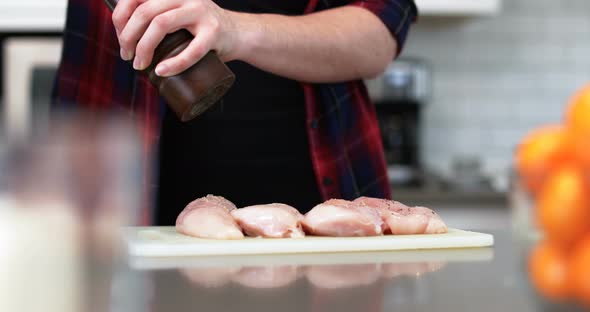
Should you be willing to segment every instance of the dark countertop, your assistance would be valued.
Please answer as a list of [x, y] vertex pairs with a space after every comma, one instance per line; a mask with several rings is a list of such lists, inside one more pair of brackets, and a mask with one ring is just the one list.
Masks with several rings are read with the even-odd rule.
[[438, 204], [460, 204], [480, 207], [495, 206], [501, 205], [506, 206], [508, 194], [506, 193], [489, 190], [473, 190], [469, 191], [453, 190], [448, 190], [432, 188], [394, 188], [392, 190], [393, 198], [398, 201], [406, 203], [419, 203], [422, 205], [429, 205], [434, 206]]
[[201, 312], [216, 311], [263, 312], [268, 311], [324, 311], [329, 312], [364, 311], [524, 311], [577, 311], [574, 306], [551, 303], [536, 295], [529, 283], [526, 271], [526, 254], [530, 243], [515, 239], [509, 232], [481, 231], [495, 235], [494, 248], [422, 251], [338, 254], [230, 257], [218, 258], [130, 259], [129, 265], [116, 274], [112, 290], [113, 298], [112, 303], [113, 311], [197, 311]]

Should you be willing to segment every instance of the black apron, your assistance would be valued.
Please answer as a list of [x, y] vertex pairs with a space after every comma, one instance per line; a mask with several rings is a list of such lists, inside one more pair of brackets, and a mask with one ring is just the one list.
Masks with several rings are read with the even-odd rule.
[[[155, 223], [159, 225], [173, 225], [177, 216], [190, 201], [208, 194], [224, 196], [240, 207], [256, 204], [279, 202], [290, 204], [304, 213], [321, 201], [310, 156], [308, 140], [306, 132], [304, 99], [302, 87], [298, 82], [273, 75], [240, 61], [234, 61], [227, 64], [236, 75], [236, 82], [226, 96], [209, 111], [188, 123], [182, 123], [169, 109], [164, 115], [159, 150], [159, 172]], [[274, 13], [292, 15], [303, 14], [307, 0], [282, 1], [278, 0], [217, 0], [220, 6], [230, 10], [255, 13]]]

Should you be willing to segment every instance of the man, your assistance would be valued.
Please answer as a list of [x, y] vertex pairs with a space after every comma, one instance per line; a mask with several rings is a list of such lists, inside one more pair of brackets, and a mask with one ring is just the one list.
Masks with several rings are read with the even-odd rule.
[[[210, 193], [224, 196], [240, 206], [282, 201], [305, 212], [321, 201], [330, 198], [354, 198], [360, 196], [391, 197], [375, 109], [368, 98], [362, 79], [377, 76], [399, 54], [417, 10], [412, 0], [239, 0], [120, 0], [111, 16], [102, 0], [70, 0], [61, 67], [57, 76], [54, 96], [56, 105], [83, 105], [92, 109], [122, 107], [129, 109], [154, 131], [146, 131], [146, 147], [158, 142], [159, 149], [157, 194], [156, 224], [173, 224], [177, 215], [190, 200]], [[182, 53], [159, 63], [156, 68], [157, 75], [168, 76], [181, 72], [196, 62], [210, 50], [215, 50], [236, 75], [236, 82], [220, 103], [196, 119], [185, 124], [177, 119], [144, 76], [134, 71], [143, 69], [151, 63], [154, 49], [166, 34], [185, 28], [196, 37]]]

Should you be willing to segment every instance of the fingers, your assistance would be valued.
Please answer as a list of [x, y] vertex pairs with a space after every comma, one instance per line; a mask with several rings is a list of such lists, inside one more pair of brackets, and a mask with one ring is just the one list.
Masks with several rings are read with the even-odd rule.
[[139, 5], [143, 3], [148, 0], [119, 0], [112, 14], [112, 20], [118, 37], [124, 28], [127, 22], [135, 10]]
[[204, 28], [199, 30], [198, 34], [182, 52], [176, 56], [161, 62], [156, 68], [156, 75], [166, 77], [175, 75], [185, 70], [196, 63], [198, 61], [209, 51], [212, 46], [215, 35], [215, 31], [208, 28]]
[[166, 35], [180, 29], [194, 21], [195, 17], [190, 11], [179, 9], [173, 9], [175, 10], [168, 11], [155, 17], [150, 24], [138, 43], [136, 50], [136, 55], [133, 66], [138, 70], [142, 70], [151, 64], [153, 58], [154, 50]]
[[[126, 0], [131, 1], [144, 2], [135, 7], [135, 8], [129, 16], [127, 20], [117, 21], [120, 23], [124, 24], [120, 31], [119, 38], [119, 42], [121, 49], [121, 55], [123, 59], [128, 60], [134, 57], [137, 43], [144, 33], [151, 21], [158, 15], [162, 13], [178, 7], [179, 0]], [[124, 17], [117, 16], [118, 19], [127, 17], [127, 10], [120, 14]]]
[[113, 24], [118, 34], [122, 30], [130, 17], [137, 7], [141, 4], [148, 0], [119, 0], [112, 13], [112, 18]]

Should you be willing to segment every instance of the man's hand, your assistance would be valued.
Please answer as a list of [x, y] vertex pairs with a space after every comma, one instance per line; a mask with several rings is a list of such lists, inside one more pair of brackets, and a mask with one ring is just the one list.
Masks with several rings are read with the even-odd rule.
[[134, 58], [133, 67], [138, 70], [142, 70], [151, 64], [155, 49], [166, 35], [183, 28], [192, 33], [195, 37], [185, 50], [176, 56], [161, 62], [156, 68], [156, 73], [161, 76], [170, 76], [180, 73], [194, 64], [204, 56], [209, 50], [216, 50], [222, 59], [226, 61], [232, 59], [235, 42], [234, 38], [236, 33], [231, 14], [218, 6], [210, 0], [120, 0], [113, 13], [112, 17], [121, 49], [121, 57], [125, 60], [130, 60]]

